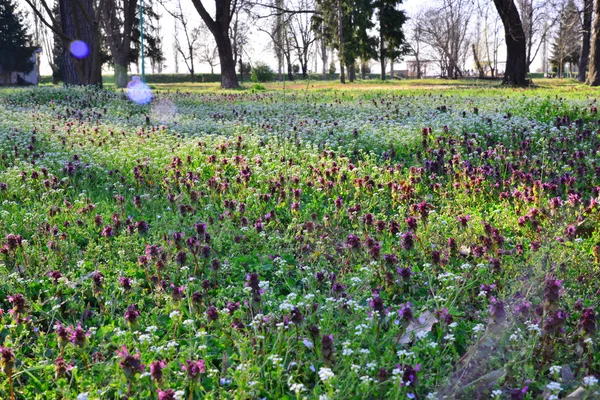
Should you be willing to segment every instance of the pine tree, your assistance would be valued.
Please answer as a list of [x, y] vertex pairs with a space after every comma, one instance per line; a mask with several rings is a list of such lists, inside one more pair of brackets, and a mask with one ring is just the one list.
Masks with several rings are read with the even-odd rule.
[[[54, 63], [52, 78], [53, 83], [57, 84], [64, 81], [64, 53], [65, 53], [63, 40], [55, 31], [53, 34], [54, 47], [53, 45], [53, 65]], [[59, 31], [61, 25], [59, 4], [56, 2], [52, 10], [53, 15], [56, 21], [58, 26], [54, 27]]]
[[19, 72], [28, 73], [32, 71], [34, 64], [31, 59], [33, 49], [30, 47], [31, 41], [31, 36], [27, 31], [27, 27], [24, 21], [24, 16], [16, 8], [16, 2], [12, 0], [0, 0], [0, 70], [7, 72]]
[[[144, 17], [144, 55], [146, 59], [150, 61], [150, 64], [163, 64], [166, 60], [162, 48], [162, 39], [158, 34], [158, 30], [157, 26], [160, 15], [155, 12], [151, 2], [145, 2], [143, 7]], [[130, 63], [138, 63], [141, 57], [140, 46], [140, 37], [141, 39], [139, 13], [137, 13], [133, 25], [131, 42], [132, 48], [129, 54], [129, 59]]]
[[379, 51], [378, 56], [381, 66], [381, 79], [385, 81], [385, 70], [386, 60], [394, 60], [403, 55], [407, 54], [409, 48], [406, 43], [403, 27], [407, 19], [405, 11], [395, 9], [398, 5], [402, 4], [402, 0], [375, 0], [375, 6], [377, 9], [377, 14], [379, 21]]
[[341, 71], [340, 79], [344, 84], [344, 65], [348, 70], [348, 74], [351, 82], [355, 77], [355, 64], [358, 58], [364, 61], [376, 57], [377, 53], [377, 39], [368, 33], [375, 27], [372, 18], [375, 4], [370, 0], [317, 0], [316, 4], [320, 14], [313, 16], [313, 29], [318, 38], [338, 51]]

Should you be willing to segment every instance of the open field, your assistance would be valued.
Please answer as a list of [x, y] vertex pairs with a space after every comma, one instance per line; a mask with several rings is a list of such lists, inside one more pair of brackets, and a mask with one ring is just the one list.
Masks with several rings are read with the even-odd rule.
[[223, 92], [214, 84], [155, 84], [153, 103], [143, 106], [130, 102], [121, 91], [50, 87], [0, 90], [0, 398], [37, 399], [295, 399], [456, 399], [558, 399], [580, 388], [585, 399], [599, 398], [600, 357], [596, 317], [600, 301], [600, 115], [597, 110], [598, 91], [571, 81], [538, 79], [531, 90], [500, 88], [493, 82], [439, 80], [359, 83], [343, 86], [333, 82], [272, 83]]

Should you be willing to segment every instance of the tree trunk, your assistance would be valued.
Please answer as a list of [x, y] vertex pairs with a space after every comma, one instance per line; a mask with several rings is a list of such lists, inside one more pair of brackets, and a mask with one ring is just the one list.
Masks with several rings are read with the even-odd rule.
[[129, 0], [123, 1], [123, 9], [120, 11], [122, 18], [117, 15], [118, 7], [116, 0], [105, 0], [102, 12], [102, 21], [106, 35], [106, 39], [114, 64], [114, 70], [115, 84], [117, 88], [124, 88], [128, 83], [128, 69], [131, 44], [132, 29], [135, 19], [137, 8], [137, 0]]
[[[60, 0], [59, 4], [60, 8], [62, 31], [65, 35], [84, 42], [89, 47], [89, 54], [81, 59], [75, 58], [70, 52], [70, 43], [64, 41], [64, 81], [66, 85], [102, 85], [100, 50], [98, 21], [95, 20], [95, 14], [93, 4], [93, 0]], [[85, 15], [81, 10], [85, 11]]]
[[115, 86], [118, 88], [124, 88], [127, 86], [128, 82], [128, 72], [127, 63], [117, 63], [115, 60], [114, 68], [114, 72]]
[[493, 0], [504, 26], [507, 51], [507, 59], [503, 83], [518, 86], [528, 86], [527, 73], [526, 40], [518, 10], [513, 0]]
[[585, 82], [586, 78], [586, 72], [588, 65], [589, 61], [590, 49], [591, 29], [593, 13], [593, 0], [584, 0], [583, 18], [582, 33], [582, 44], [578, 68], [578, 80], [581, 82]]
[[340, 61], [340, 82], [345, 85], [344, 61], [344, 37], [343, 30], [342, 9], [341, 0], [337, 0], [338, 31], [339, 49], [339, 54], [338, 54]]
[[349, 80], [352, 84], [354, 82], [356, 77], [355, 70], [355, 65], [353, 64], [349, 64], [348, 66], [347, 64], [347, 68]]
[[479, 77], [479, 78], [483, 78], [485, 74], [477, 53], [476, 45], [473, 42], [472, 46], [472, 50], [476, 67], [478, 71]]
[[592, 86], [600, 86], [600, 0], [594, 0], [593, 15], [594, 13], [592, 32], [590, 57], [589, 70], [587, 79], [587, 83]]
[[321, 56], [323, 64], [322, 71], [322, 79], [325, 80], [327, 79], [327, 70], [328, 66], [327, 63], [328, 59], [327, 54], [327, 50], [326, 43], [324, 39], [321, 39]]
[[380, 55], [381, 75], [381, 80], [385, 80], [386, 78], [385, 69], [386, 71], [385, 64], [386, 64], [385, 59], [385, 47], [382, 23], [380, 17], [380, 38], [379, 36], [380, 47], [379, 51]]
[[230, 38], [227, 33], [218, 35], [215, 35], [215, 39], [219, 55], [221, 70], [221, 88], [228, 89], [238, 88], [239, 85], [235, 69], [236, 69], [235, 60], [234, 62]]

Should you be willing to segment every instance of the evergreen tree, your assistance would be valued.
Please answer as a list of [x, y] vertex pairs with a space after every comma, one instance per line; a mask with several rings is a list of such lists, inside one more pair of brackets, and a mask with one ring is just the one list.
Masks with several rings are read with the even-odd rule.
[[569, 63], [569, 72], [572, 73], [571, 69], [572, 65], [578, 63], [580, 56], [581, 48], [580, 44], [581, 40], [581, 35], [579, 14], [573, 0], [569, 0], [561, 14], [557, 33], [552, 44], [552, 53], [550, 61], [553, 66], [557, 71], [559, 77], [563, 76], [565, 63]]
[[16, 9], [16, 2], [12, 0], [0, 0], [0, 69], [5, 72], [19, 72], [28, 73], [32, 71], [34, 64], [31, 60], [33, 49], [30, 47], [31, 43], [31, 36], [27, 31], [23, 14]]
[[351, 82], [355, 77], [355, 64], [358, 59], [365, 61], [377, 56], [377, 38], [369, 34], [374, 26], [372, 19], [374, 8], [373, 0], [317, 0], [316, 4], [319, 11], [313, 18], [313, 30], [318, 38], [338, 51], [341, 71], [340, 80], [344, 83], [344, 67], [348, 68], [348, 74]]
[[408, 53], [409, 49], [406, 42], [403, 27], [407, 19], [404, 11], [395, 9], [398, 5], [402, 4], [402, 0], [375, 0], [375, 6], [377, 9], [377, 14], [379, 21], [379, 49], [378, 56], [381, 66], [381, 79], [385, 81], [385, 70], [386, 60], [395, 60], [399, 57]]
[[[54, 47], [53, 45], [53, 61], [54, 67], [53, 69], [52, 80], [54, 84], [57, 84], [64, 81], [64, 53], [65, 53], [63, 40], [55, 31], [53, 34]], [[60, 11], [58, 2], [56, 2], [52, 10], [53, 14], [58, 26], [54, 28], [59, 31], [61, 24], [60, 15]]]
[[[144, 18], [144, 55], [146, 59], [150, 61], [150, 64], [163, 64], [166, 60], [162, 48], [162, 40], [158, 34], [159, 28], [157, 27], [160, 16], [154, 10], [151, 3], [146, 1], [143, 8]], [[131, 41], [132, 47], [130, 54], [130, 62], [135, 64], [139, 62], [141, 57], [140, 46], [140, 26], [139, 13], [137, 13], [134, 22], [132, 32], [132, 37]]]

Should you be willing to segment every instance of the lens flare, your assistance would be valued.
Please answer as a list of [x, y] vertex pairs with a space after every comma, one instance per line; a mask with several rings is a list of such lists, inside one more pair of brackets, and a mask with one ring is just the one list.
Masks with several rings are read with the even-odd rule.
[[127, 95], [130, 100], [138, 104], [143, 105], [150, 103], [152, 99], [153, 95], [151, 90], [149, 86], [139, 80], [132, 80], [127, 87]]
[[73, 56], [80, 59], [86, 58], [89, 54], [89, 47], [84, 41], [78, 40], [74, 40], [70, 45], [70, 51]]

